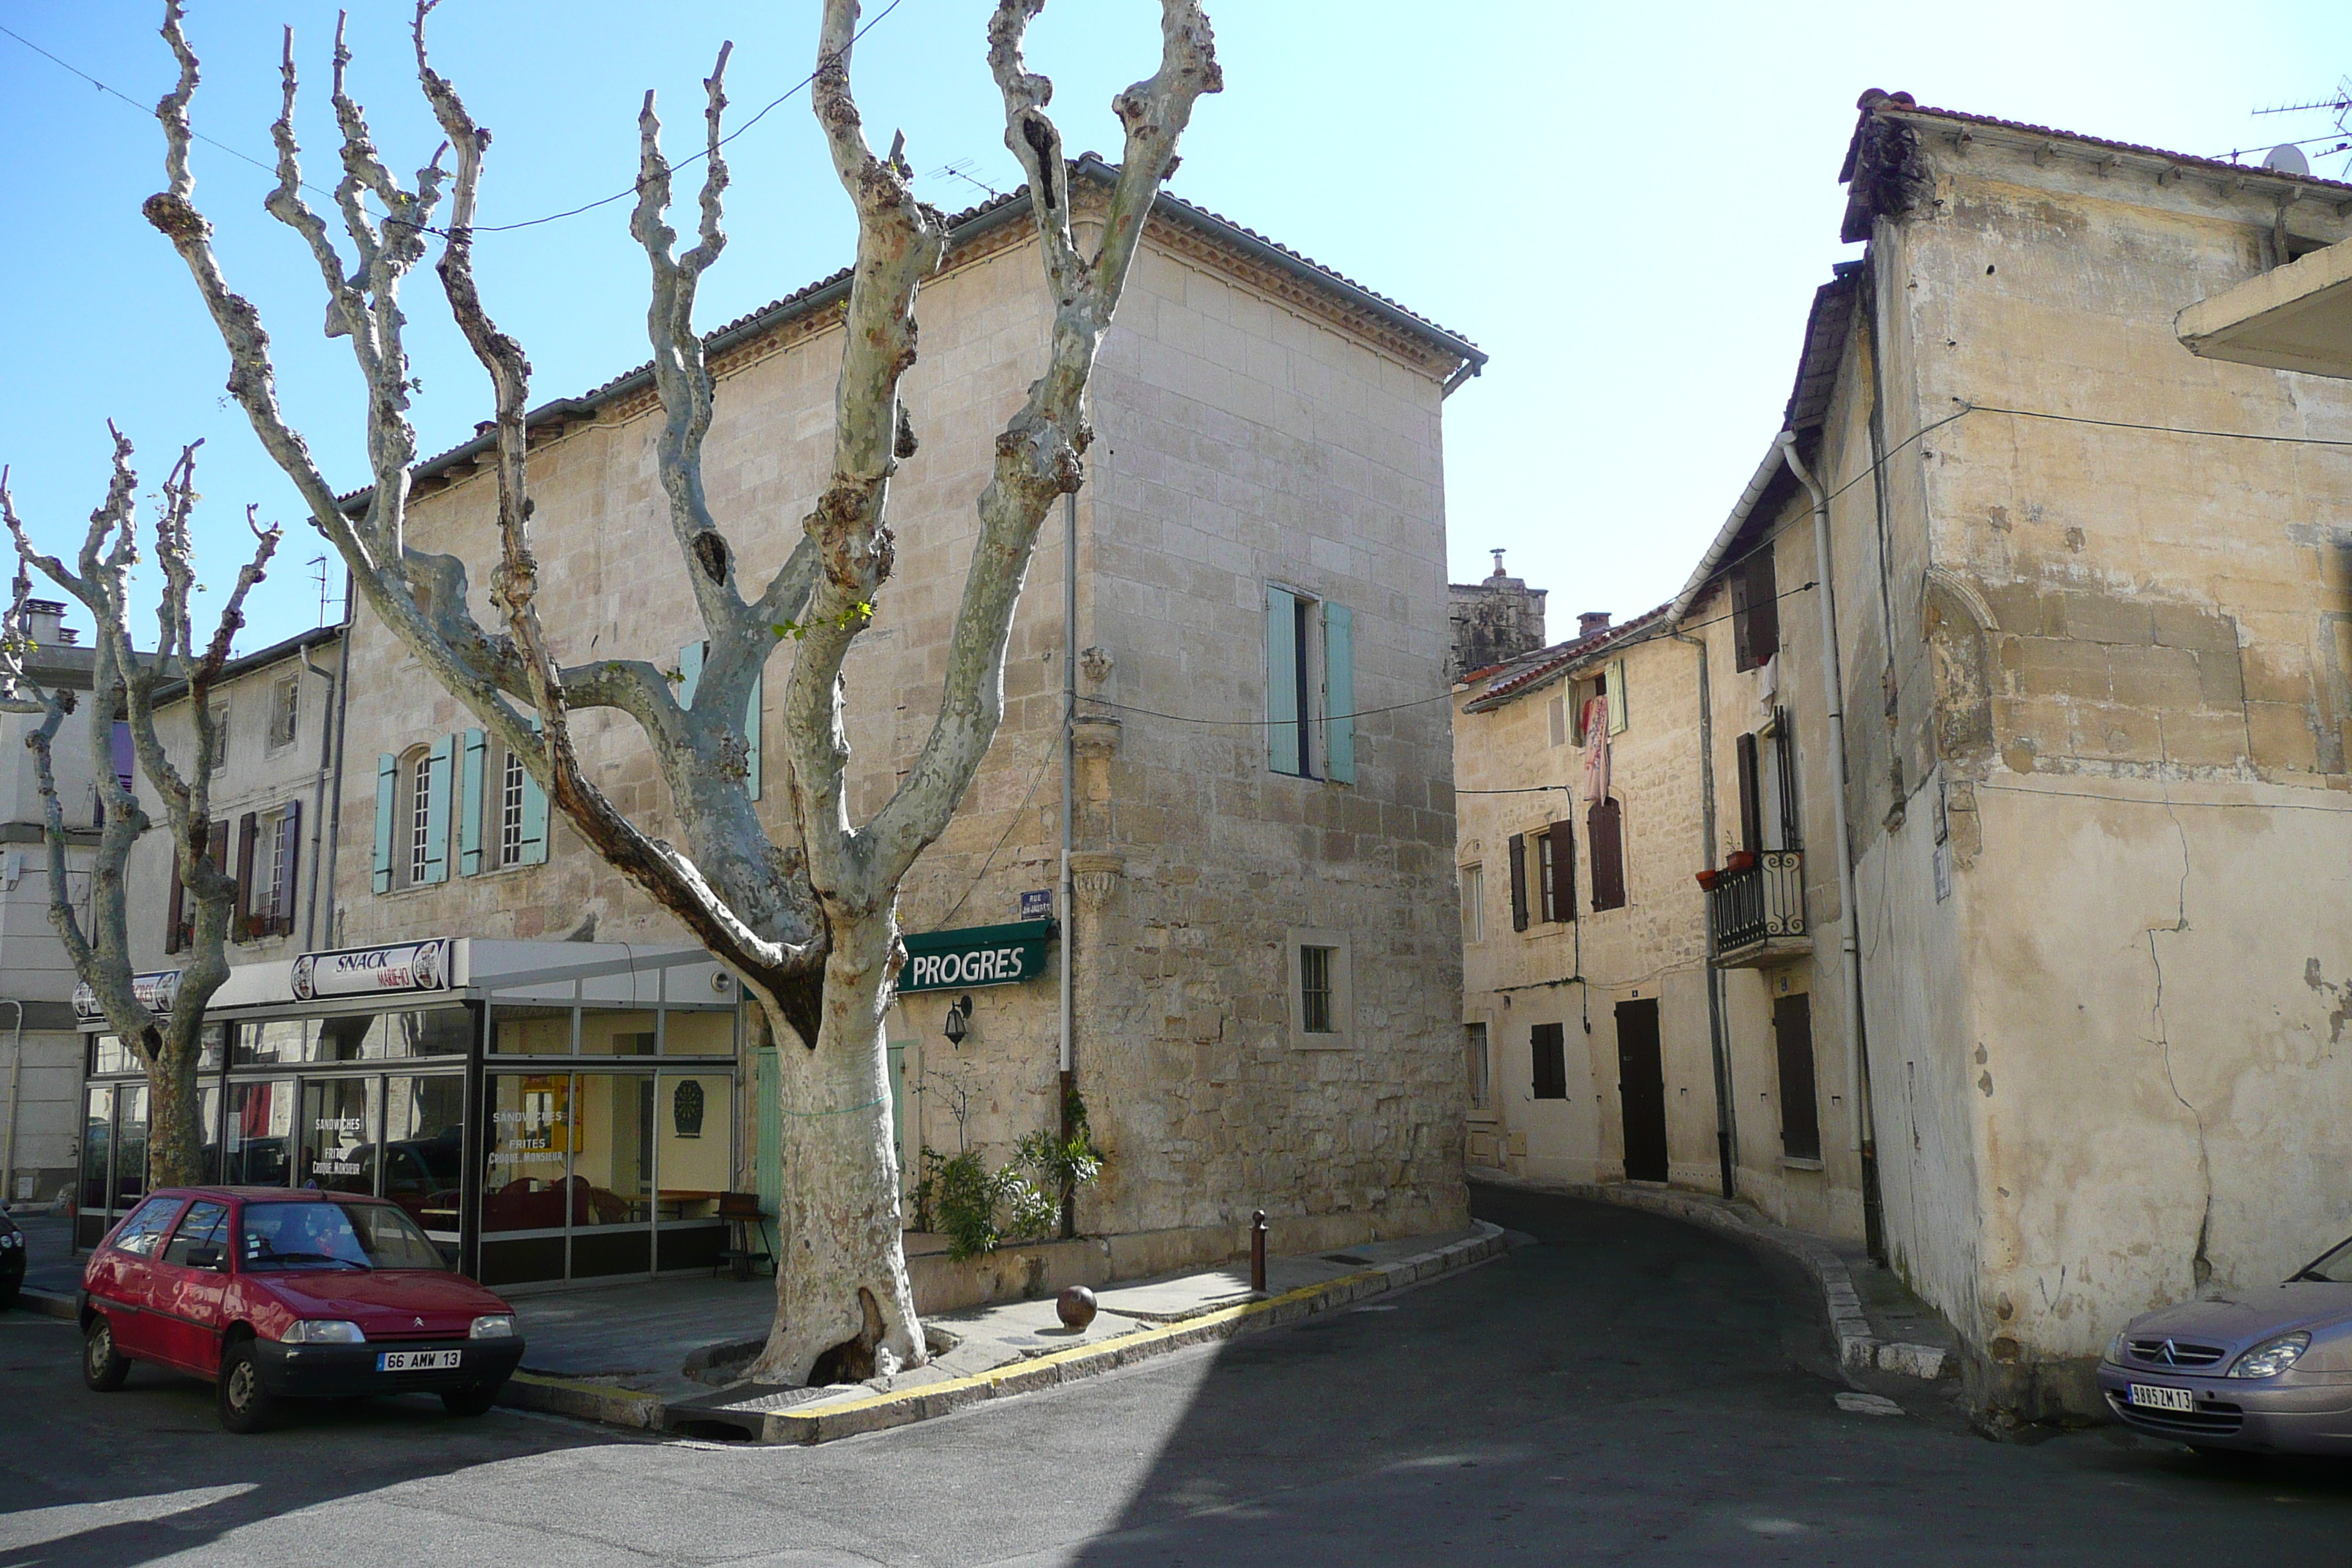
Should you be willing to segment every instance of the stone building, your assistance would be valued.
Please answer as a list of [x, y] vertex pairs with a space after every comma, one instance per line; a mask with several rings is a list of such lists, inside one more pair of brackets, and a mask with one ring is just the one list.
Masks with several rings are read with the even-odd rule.
[[[2151, 1305], [2281, 1280], [2352, 1226], [2344, 1188], [2352, 1070], [2341, 1042], [2352, 945], [2333, 911], [2352, 837], [2351, 580], [2341, 519], [2352, 499], [2352, 391], [2325, 376], [2352, 186], [1944, 110], [1866, 94], [1845, 163], [1845, 239], [1866, 247], [1816, 295], [1786, 424], [1666, 621], [1706, 641], [1704, 763], [1717, 841], [1794, 851], [1782, 888], [1735, 908], [1720, 860], [1706, 927], [1720, 969], [1759, 910], [1797, 913], [1804, 932], [1724, 992], [1737, 1186], [1772, 1207], [1771, 1155], [1781, 1164], [1780, 1212], [1802, 1225], [1801, 1183], [1820, 1184], [1817, 1229], [1864, 1237], [1958, 1328], [1983, 1406], [2021, 1416], [2102, 1408], [2089, 1372], [2112, 1332]], [[1777, 1019], [1785, 994], [1809, 994], [1822, 1172], [1791, 1160], [1789, 1056], [1756, 1063], [1759, 977]], [[1491, 700], [1509, 672], [1486, 684], [1458, 729], [1464, 780], [1541, 779], [1543, 763], [1474, 760], [1470, 737], [1493, 720], [1540, 737], [1534, 701]], [[1669, 1119], [1672, 1178], [1686, 1181], [1696, 1130]], [[1780, 607], [1769, 657], [1739, 627], [1768, 598]], [[1688, 963], [1687, 929], [1644, 953], [1643, 971]]]
[[[39, 725], [37, 715], [0, 716], [0, 1029], [7, 1039], [5, 1122], [0, 1122], [0, 1200], [17, 1205], [50, 1205], [68, 1200], [85, 1131], [79, 1110], [82, 1050], [70, 1000], [79, 978], [49, 920], [51, 888], [43, 804], [35, 758], [23, 741]], [[71, 693], [78, 700], [52, 746], [56, 782], [67, 827], [69, 892], [86, 905], [89, 852], [97, 841], [98, 807], [87, 729], [99, 711], [90, 699], [92, 655], [60, 621], [65, 605], [55, 601], [31, 601], [26, 627], [37, 645], [26, 660], [28, 675], [50, 690]], [[127, 772], [129, 756], [118, 742], [114, 765]]]
[[1449, 681], [1459, 680], [1466, 672], [1482, 670], [1544, 647], [1547, 590], [1528, 588], [1524, 580], [1506, 574], [1503, 563], [1504, 550], [1494, 550], [1495, 571], [1479, 584], [1450, 584], [1448, 589], [1452, 640], [1446, 672]]
[[[889, 1028], [908, 1180], [924, 1147], [1006, 1158], [1013, 1141], [1058, 1119], [1056, 981], [1075, 955], [1075, 1077], [1109, 1163], [1076, 1210], [1117, 1274], [1231, 1253], [1254, 1207], [1270, 1211], [1277, 1247], [1319, 1247], [1464, 1222], [1450, 735], [1443, 707], [1449, 635], [1441, 477], [1441, 403], [1484, 358], [1475, 348], [1376, 294], [1217, 216], [1163, 195], [1092, 384], [1090, 477], [1075, 507], [1077, 622], [1065, 626], [1056, 598], [1072, 536], [1061, 512], [1047, 523], [1007, 659], [1004, 725], [959, 816], [909, 878], [900, 911], [915, 962]], [[332, 946], [350, 949], [459, 935], [632, 952], [681, 942], [680, 930], [590, 853], [364, 608], [352, 631], [352, 680]], [[877, 808], [923, 740], [997, 431], [1025, 394], [1051, 319], [1024, 195], [960, 217], [946, 269], [923, 289], [923, 353], [905, 388], [921, 445], [894, 485], [897, 568], [847, 670], [855, 814]], [[610, 650], [695, 670], [694, 615], [657, 494], [650, 380], [642, 369], [530, 416], [542, 601], [561, 658]], [[704, 475], [751, 581], [782, 561], [828, 464], [845, 275], [813, 285], [712, 335], [719, 394]], [[484, 438], [419, 467], [408, 534], [413, 546], [492, 561], [494, 487]], [[501, 1060], [536, 1025], [492, 1018], [486, 1096], [564, 1097], [583, 1148], [619, 1062]], [[616, 715], [583, 713], [573, 732], [602, 786], [656, 835], [670, 808], [647, 753]], [[758, 1091], [764, 1042], [744, 1035], [731, 1099], [707, 1114], [735, 1128], [737, 1181], [773, 1178], [774, 1096]], [[1064, 658], [1079, 654], [1075, 910], [1051, 908], [1058, 867]], [[588, 1013], [558, 1054], [643, 1052]], [[962, 951], [1021, 953], [989, 967], [925, 961]], [[789, 805], [772, 787], [761, 806], [782, 840]], [[1081, 163], [1077, 191], [1100, 200], [1101, 165]]]

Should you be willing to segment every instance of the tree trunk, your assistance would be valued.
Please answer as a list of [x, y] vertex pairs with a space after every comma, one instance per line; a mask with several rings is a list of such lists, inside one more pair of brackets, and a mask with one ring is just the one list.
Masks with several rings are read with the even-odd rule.
[[776, 1318], [766, 1349], [748, 1372], [759, 1381], [791, 1384], [857, 1381], [927, 1359], [904, 1259], [898, 1160], [893, 1129], [883, 1017], [895, 980], [896, 920], [887, 909], [871, 915], [834, 918], [818, 1037], [811, 1049], [772, 1016], [782, 1102], [783, 1187]]
[[203, 1181], [204, 1129], [201, 1124], [201, 1092], [198, 1087], [198, 1036], [177, 1041], [169, 1032], [161, 1032], [145, 1074], [150, 1092], [147, 1153], [149, 1190], [197, 1184]]

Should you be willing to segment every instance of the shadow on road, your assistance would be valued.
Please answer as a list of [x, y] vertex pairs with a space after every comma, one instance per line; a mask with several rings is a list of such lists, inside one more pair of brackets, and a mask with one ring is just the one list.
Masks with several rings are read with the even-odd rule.
[[1919, 1385], [1906, 1416], [1841, 1412], [1829, 1342], [1811, 1282], [1778, 1254], [1758, 1255], [1715, 1233], [1637, 1211], [1533, 1194], [1474, 1187], [1478, 1215], [1538, 1240], [1470, 1274], [1225, 1347], [1116, 1527], [1087, 1542], [1024, 1561], [1097, 1565], [1625, 1560], [1716, 1563], [1817, 1561], [1833, 1546], [1877, 1563], [2148, 1562], [2152, 1531], [2166, 1560], [2244, 1561], [2252, 1543], [2278, 1562], [2341, 1561], [2352, 1505], [2345, 1468], [2282, 1462], [2224, 1469], [2122, 1432], [2073, 1434], [2030, 1449], [1968, 1436], [1951, 1410], [1950, 1386]]
[[[498, 1412], [472, 1420], [451, 1418], [431, 1396], [292, 1404], [272, 1430], [239, 1438], [218, 1428], [212, 1384], [149, 1366], [135, 1365], [124, 1389], [100, 1396], [83, 1388], [79, 1376], [79, 1335], [74, 1324], [16, 1311], [0, 1314], [0, 1410], [5, 1410], [6, 1485], [0, 1488], [0, 1560], [13, 1568], [70, 1563], [79, 1568], [126, 1568], [212, 1542], [244, 1525], [394, 1485], [551, 1450], [610, 1447], [616, 1436], [580, 1426]], [[322, 1542], [319, 1561], [337, 1556]]]

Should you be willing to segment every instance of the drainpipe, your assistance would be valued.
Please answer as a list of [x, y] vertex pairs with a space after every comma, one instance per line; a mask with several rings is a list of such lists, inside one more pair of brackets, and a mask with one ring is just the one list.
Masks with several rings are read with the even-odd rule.
[[311, 664], [308, 648], [301, 657], [305, 668], [329, 681], [332, 692], [322, 733], [320, 776], [317, 793], [323, 809], [314, 809], [311, 854], [312, 881], [306, 905], [303, 951], [320, 951], [317, 926], [322, 887], [327, 903], [328, 940], [332, 944], [335, 860], [340, 834], [341, 785], [347, 721], [347, 685], [352, 626], [350, 578], [347, 573], [344, 618], [340, 641], [338, 670], [333, 676]]
[[[1736, 1197], [1736, 1114], [1721, 1001], [1720, 971], [1716, 967], [1717, 944], [1711, 911], [1704, 914], [1706, 987], [1715, 1086], [1720, 1183], [1724, 1198]], [[1712, 746], [1712, 722], [1708, 648], [1706, 640], [1675, 631], [1672, 639], [1691, 647], [1697, 652], [1702, 813], [1706, 868], [1712, 870], [1716, 865], [1717, 822]]]
[[1788, 469], [1810, 493], [1813, 516], [1822, 647], [1822, 678], [1830, 733], [1835, 857], [1842, 910], [1840, 952], [1843, 988], [1849, 1028], [1849, 1091], [1853, 1142], [1860, 1161], [1867, 1248], [1874, 1261], [1885, 1262], [1882, 1208], [1869, 1105], [1870, 1080], [1858, 941], [1859, 914], [1850, 846], [1847, 801], [1848, 770], [1826, 493], [1798, 456], [1795, 432], [1784, 429], [1778, 441]]
[[23, 1002], [12, 999], [0, 999], [0, 1004], [14, 1007], [16, 1012], [10, 1078], [8, 1119], [6, 1127], [5, 1156], [0, 1156], [0, 1166], [5, 1166], [5, 1172], [0, 1173], [0, 1208], [13, 1202], [22, 1079], [24, 1017]]
[[[1076, 699], [1077, 619], [1076, 498], [1075, 491], [1066, 492], [1063, 599], [1065, 636], [1059, 879], [1058, 901], [1061, 928], [1058, 1079], [1060, 1097], [1058, 1125], [1066, 1147], [1074, 1131], [1068, 1110], [1075, 1089], [1073, 1025], [1074, 1021], [1075, 908], [1073, 867], [1075, 786], [1075, 706]], [[1066, 1238], [1075, 1234], [1075, 1193], [1066, 1189], [1062, 1195], [1062, 1235]]]

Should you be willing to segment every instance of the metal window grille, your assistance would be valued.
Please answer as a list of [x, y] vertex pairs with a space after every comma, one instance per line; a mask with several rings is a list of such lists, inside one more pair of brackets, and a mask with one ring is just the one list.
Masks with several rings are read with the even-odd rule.
[[1487, 1107], [1490, 1092], [1490, 1067], [1487, 1027], [1485, 1022], [1474, 1022], [1465, 1025], [1471, 1110], [1480, 1110]]
[[409, 873], [409, 882], [413, 885], [422, 884], [426, 875], [430, 858], [429, 820], [433, 783], [430, 755], [418, 757], [413, 771]]
[[1303, 945], [1300, 949], [1301, 1016], [1303, 1032], [1320, 1034], [1333, 1033], [1332, 961], [1333, 948]]
[[523, 808], [526, 775], [520, 756], [509, 751], [504, 756], [501, 778], [498, 862], [502, 867], [516, 865], [520, 861], [523, 826]]

